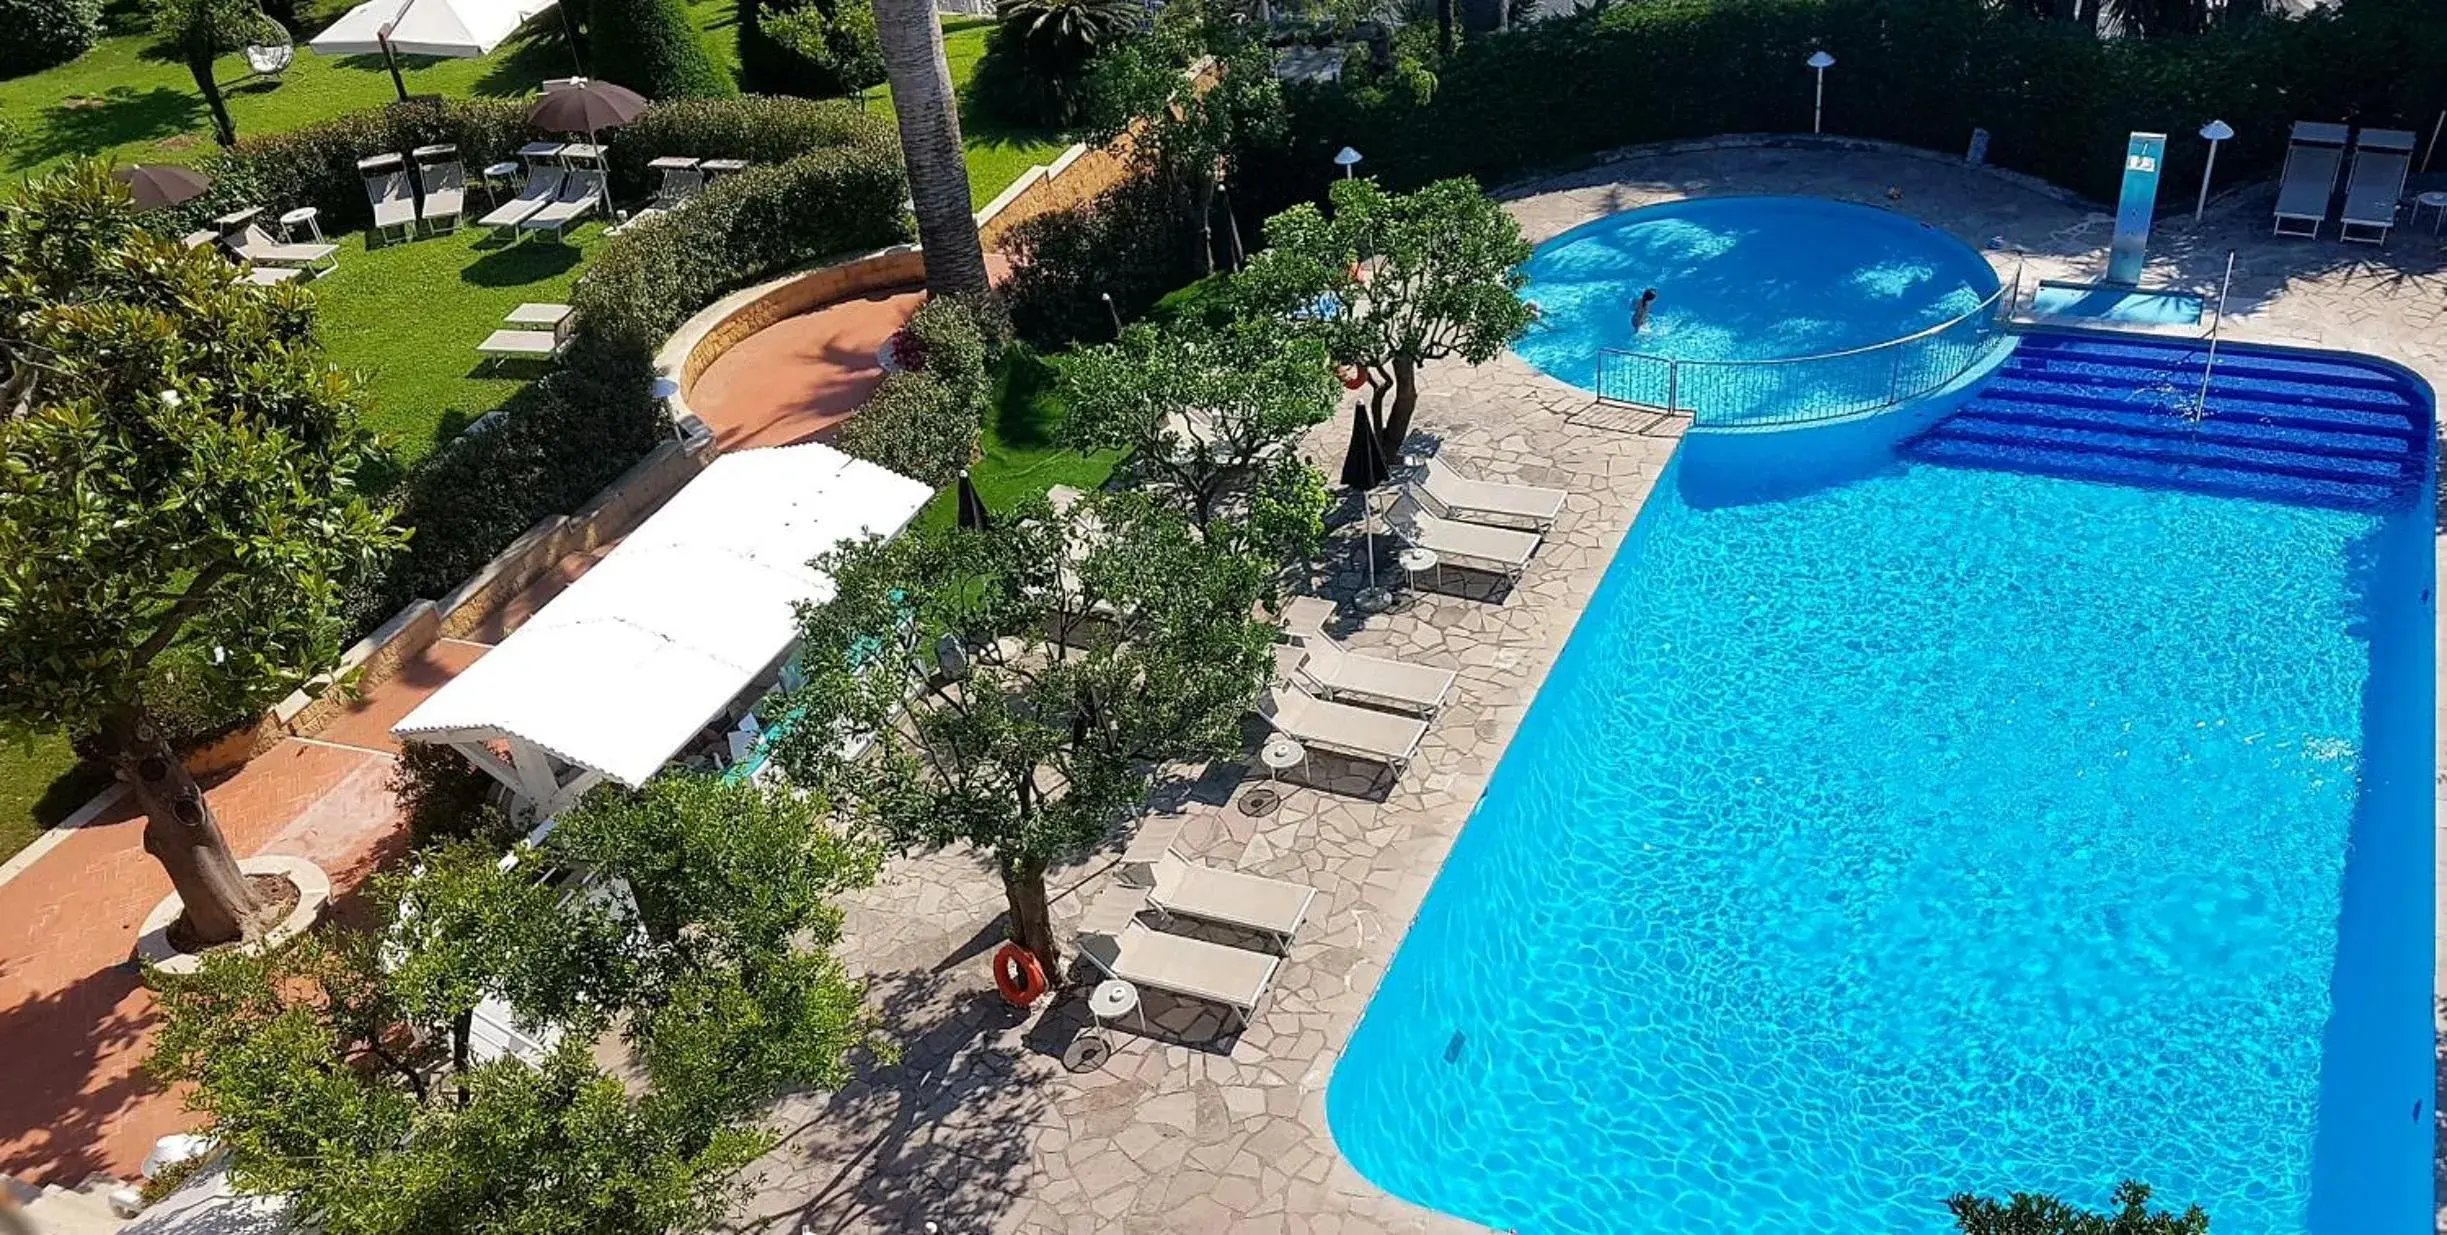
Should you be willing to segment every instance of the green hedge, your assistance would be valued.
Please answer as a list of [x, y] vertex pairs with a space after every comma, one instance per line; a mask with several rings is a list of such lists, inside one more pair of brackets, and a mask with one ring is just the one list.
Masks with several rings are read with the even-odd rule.
[[836, 443], [845, 452], [942, 489], [976, 461], [993, 370], [1006, 337], [1000, 323], [954, 298], [931, 298], [893, 338], [893, 358], [901, 370], [888, 375], [865, 404], [841, 426]]
[[1425, 105], [1359, 71], [1342, 85], [1294, 91], [1294, 137], [1287, 150], [1254, 153], [1243, 165], [1244, 202], [1263, 211], [1319, 192], [1336, 148], [1348, 144], [1366, 153], [1363, 169], [1398, 189], [1466, 173], [1492, 184], [1559, 167], [1626, 145], [1727, 133], [1808, 131], [1812, 81], [1803, 59], [1822, 46], [1839, 58], [1827, 78], [1826, 129], [1837, 134], [1882, 138], [1959, 155], [1977, 126], [1991, 131], [1990, 160], [2105, 200], [2115, 195], [2126, 133], [2138, 129], [2176, 134], [2162, 188], [2170, 203], [2193, 192], [2206, 144], [2189, 137], [2208, 118], [2225, 118], [2239, 133], [2220, 154], [2221, 179], [2266, 174], [2277, 166], [2293, 119], [2336, 120], [2426, 130], [2447, 98], [2447, 25], [2433, 0], [2358, 0], [2299, 19], [2232, 19], [2203, 34], [2146, 39], [2099, 39], [2083, 28], [1981, 0], [1640, 0], [1471, 41], [1442, 66]]
[[613, 134], [609, 146], [615, 192], [625, 197], [653, 189], [656, 178], [645, 167], [649, 160], [667, 155], [743, 159], [759, 165], [777, 165], [814, 150], [883, 144], [891, 147], [893, 161], [898, 159], [896, 129], [882, 114], [866, 114], [850, 101], [752, 97], [712, 100], [684, 100], [653, 105], [636, 121]]
[[101, 33], [101, 0], [0, 0], [0, 79], [24, 75], [76, 59], [95, 44]]
[[571, 297], [577, 320], [563, 367], [522, 391], [494, 415], [425, 459], [410, 473], [400, 493], [401, 521], [416, 530], [408, 548], [362, 598], [359, 617], [370, 626], [417, 597], [437, 597], [458, 585], [542, 517], [576, 510], [670, 433], [668, 418], [649, 393], [654, 355], [674, 326], [731, 289], [832, 255], [904, 241], [910, 235], [898, 147], [880, 119], [839, 128], [845, 141], [718, 181], [683, 211], [643, 223], [598, 246]]
[[588, 7], [588, 43], [594, 75], [658, 100], [718, 98], [736, 95], [738, 89], [727, 71], [710, 57], [681, 0], [590, 0]]

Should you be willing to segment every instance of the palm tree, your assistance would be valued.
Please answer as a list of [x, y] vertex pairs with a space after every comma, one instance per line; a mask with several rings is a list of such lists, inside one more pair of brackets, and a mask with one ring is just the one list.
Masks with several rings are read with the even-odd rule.
[[893, 98], [930, 289], [937, 294], [982, 297], [991, 295], [991, 286], [974, 218], [954, 89], [932, 0], [874, 0], [878, 38]]

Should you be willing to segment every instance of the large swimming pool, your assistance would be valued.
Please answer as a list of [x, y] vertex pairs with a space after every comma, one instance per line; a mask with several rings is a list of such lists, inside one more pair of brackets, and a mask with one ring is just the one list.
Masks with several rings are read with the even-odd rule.
[[2128, 1175], [2209, 1210], [2220, 1235], [2413, 1231], [2429, 1222], [2428, 545], [2424, 520], [1916, 464], [1794, 500], [1697, 510], [1660, 483], [1572, 637], [1421, 910], [1332, 1079], [1327, 1110], [1340, 1147], [1365, 1176], [1398, 1195], [1502, 1230], [1656, 1234], [1946, 1232], [1942, 1199], [1957, 1190], [2043, 1189], [2096, 1205]]

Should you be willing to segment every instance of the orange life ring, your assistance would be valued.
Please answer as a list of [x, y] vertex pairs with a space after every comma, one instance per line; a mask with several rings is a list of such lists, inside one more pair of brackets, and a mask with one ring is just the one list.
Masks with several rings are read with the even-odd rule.
[[1049, 990], [1049, 984], [1042, 966], [1033, 952], [1015, 943], [1006, 943], [996, 953], [994, 959], [994, 974], [996, 986], [1004, 999], [1015, 1007], [1029, 1008]]

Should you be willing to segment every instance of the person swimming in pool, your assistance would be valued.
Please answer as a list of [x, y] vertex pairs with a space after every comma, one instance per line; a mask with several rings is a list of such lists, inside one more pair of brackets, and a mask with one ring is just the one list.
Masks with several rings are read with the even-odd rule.
[[1651, 286], [1643, 291], [1636, 302], [1633, 314], [1632, 329], [1635, 335], [1644, 331], [1652, 311], [1653, 304], [1658, 297], [1658, 290]]

